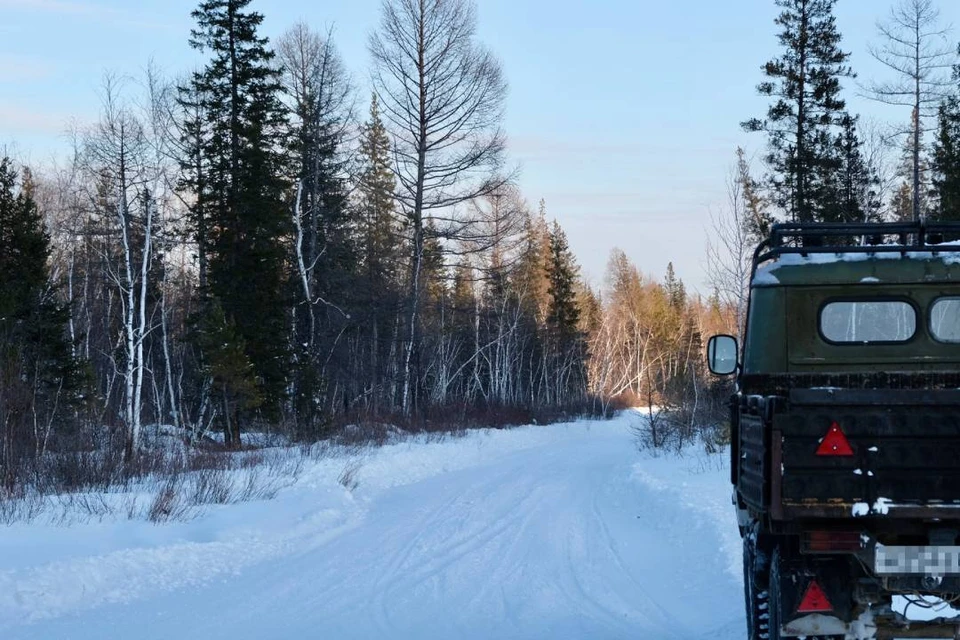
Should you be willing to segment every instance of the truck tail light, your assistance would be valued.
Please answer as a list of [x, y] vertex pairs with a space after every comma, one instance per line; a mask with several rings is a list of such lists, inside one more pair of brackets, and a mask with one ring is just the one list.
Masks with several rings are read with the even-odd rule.
[[802, 538], [803, 546], [803, 551], [810, 553], [856, 553], [862, 549], [861, 534], [856, 531], [834, 531], [817, 530], [805, 532]]
[[855, 454], [846, 436], [840, 426], [837, 422], [833, 422], [824, 438], [822, 440], [816, 452], [816, 456], [831, 457], [849, 457]]
[[797, 612], [802, 614], [811, 613], [819, 613], [830, 612], [834, 610], [826, 594], [816, 579], [812, 579], [808, 585], [803, 597], [798, 607]]

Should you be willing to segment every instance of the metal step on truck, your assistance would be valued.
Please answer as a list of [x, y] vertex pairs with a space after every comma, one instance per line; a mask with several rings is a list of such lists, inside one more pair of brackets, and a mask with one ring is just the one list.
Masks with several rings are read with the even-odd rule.
[[714, 336], [708, 343], [708, 365], [714, 375], [736, 375], [737, 390], [731, 401], [731, 470], [735, 506], [742, 535], [748, 640], [813, 639], [960, 638], [960, 579], [960, 242], [960, 224], [776, 225], [754, 254], [748, 313], [741, 346], [733, 336]]

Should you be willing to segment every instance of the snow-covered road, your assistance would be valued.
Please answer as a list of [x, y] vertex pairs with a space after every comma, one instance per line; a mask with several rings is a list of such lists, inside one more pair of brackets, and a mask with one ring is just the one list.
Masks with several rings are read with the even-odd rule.
[[[629, 414], [610, 422], [478, 432], [442, 443], [406, 443], [375, 450], [358, 460], [326, 459], [307, 469], [301, 481], [271, 501], [219, 507], [191, 523], [156, 526], [145, 523], [117, 522], [58, 528], [33, 525], [0, 530], [0, 639], [336, 639], [345, 638], [738, 640], [744, 636], [739, 546], [722, 458], [699, 455], [654, 458], [637, 452], [630, 427], [643, 418]], [[344, 467], [356, 466], [357, 486], [351, 493], [336, 482]]]

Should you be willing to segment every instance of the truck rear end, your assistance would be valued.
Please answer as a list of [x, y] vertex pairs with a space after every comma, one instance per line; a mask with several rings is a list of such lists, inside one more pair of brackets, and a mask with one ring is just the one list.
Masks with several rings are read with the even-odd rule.
[[[739, 522], [744, 538], [745, 595], [750, 640], [800, 637], [877, 638], [960, 638], [952, 604], [960, 598], [960, 248], [934, 244], [931, 229], [920, 225], [776, 226], [770, 240], [758, 250], [743, 348], [737, 360], [738, 392], [732, 402], [731, 470]], [[723, 337], [710, 342], [711, 368], [722, 374], [730, 363], [719, 358], [731, 339]], [[908, 619], [935, 600], [939, 610], [924, 609], [924, 624]], [[960, 227], [934, 230], [958, 233]]]

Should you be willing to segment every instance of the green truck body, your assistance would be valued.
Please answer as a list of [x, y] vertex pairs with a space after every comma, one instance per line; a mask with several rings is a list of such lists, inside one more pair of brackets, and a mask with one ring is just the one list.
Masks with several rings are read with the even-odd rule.
[[951, 608], [922, 625], [905, 617], [902, 604], [931, 597], [947, 602], [960, 600], [960, 247], [943, 242], [960, 236], [960, 225], [895, 224], [891, 225], [778, 225], [756, 252], [742, 350], [731, 360], [732, 337], [712, 338], [707, 353], [713, 372], [737, 374], [737, 392], [731, 401], [731, 477], [744, 546], [745, 595], [749, 640], [775, 640], [788, 637], [870, 639], [909, 637], [960, 637], [960, 627]]

